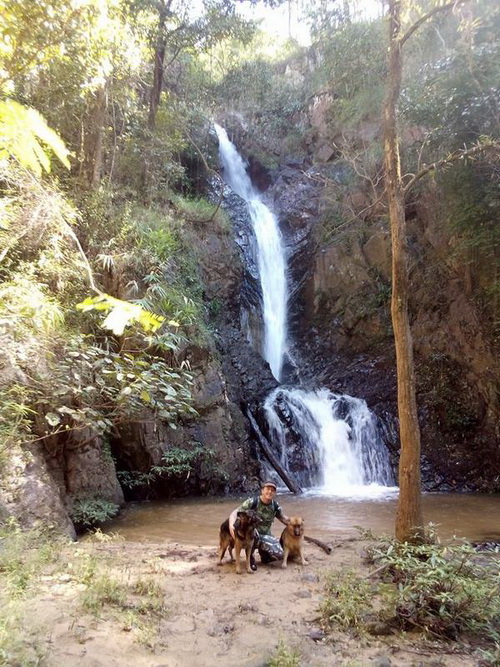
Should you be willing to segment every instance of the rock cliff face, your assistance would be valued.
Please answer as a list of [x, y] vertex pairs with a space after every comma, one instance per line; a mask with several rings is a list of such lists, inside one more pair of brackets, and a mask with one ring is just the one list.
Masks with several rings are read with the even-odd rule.
[[[265, 185], [265, 195], [278, 215], [286, 243], [291, 280], [290, 317], [291, 356], [297, 361], [299, 380], [308, 385], [321, 385], [365, 399], [385, 424], [386, 437], [396, 467], [398, 451], [395, 359], [390, 315], [391, 269], [390, 236], [386, 214], [366, 185], [353, 177], [352, 167], [340, 154], [338, 147], [347, 135], [331, 121], [332, 100], [327, 94], [311, 99], [306, 119], [299, 120], [307, 129], [306, 157], [280, 156], [280, 166], [272, 172], [272, 184], [267, 188], [268, 177], [254, 180]], [[447, 219], [443, 195], [434, 181], [425, 184], [406, 213], [411, 295], [410, 306], [422, 440], [424, 486], [428, 489], [500, 489], [500, 363], [490, 318], [481, 307], [477, 287], [481, 281], [481, 265], [457, 259], [455, 235]], [[237, 144], [245, 155], [262, 154], [262, 138], [254, 138], [234, 114], [225, 120]], [[380, 140], [380, 125], [367, 120], [348, 132], [349, 144], [360, 147]], [[408, 144], [420, 139], [423, 131], [419, 127], [407, 129], [403, 140]], [[273, 160], [279, 152], [278, 142], [272, 141]], [[259, 171], [253, 159], [253, 173]]]
[[[307, 169], [287, 161], [278, 172], [268, 196], [272, 196], [287, 240], [294, 288], [290, 305], [294, 358], [299, 360], [303, 381], [326, 386], [365, 399], [370, 407], [386, 422], [388, 443], [396, 461], [398, 448], [395, 362], [390, 317], [390, 237], [386, 220], [352, 220], [340, 225], [325, 244], [322, 222], [322, 189], [325, 178], [335, 178], [336, 162]], [[424, 484], [427, 489], [477, 488], [486, 490], [497, 487], [500, 479], [499, 420], [499, 364], [487, 323], [474, 298], [471, 284], [475, 279], [470, 266], [457, 265], [451, 258], [452, 233], [446, 224], [436, 187], [428, 186], [413, 209], [407, 213], [408, 222], [411, 298], [410, 302], [422, 436]], [[356, 193], [350, 192], [350, 203], [356, 199]], [[357, 199], [362, 203], [364, 194], [360, 192]], [[485, 469], [484, 460], [491, 462]]]

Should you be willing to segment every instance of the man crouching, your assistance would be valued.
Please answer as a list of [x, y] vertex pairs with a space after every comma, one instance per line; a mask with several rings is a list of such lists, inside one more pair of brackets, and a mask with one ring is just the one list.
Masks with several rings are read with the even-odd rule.
[[[235, 510], [231, 514], [229, 520], [229, 531], [236, 525], [236, 522], [239, 512], [251, 510], [255, 512], [260, 519], [260, 523], [257, 527], [258, 533], [256, 543], [253, 547], [258, 549], [262, 563], [266, 563], [283, 558], [283, 551], [278, 539], [272, 536], [271, 530], [274, 519], [276, 518], [284, 524], [288, 525], [289, 519], [283, 512], [279, 504], [275, 499], [277, 488], [275, 483], [271, 481], [265, 481], [261, 488], [260, 496], [253, 497], [246, 500]], [[257, 569], [253, 553], [250, 560], [250, 566], [253, 571]]]

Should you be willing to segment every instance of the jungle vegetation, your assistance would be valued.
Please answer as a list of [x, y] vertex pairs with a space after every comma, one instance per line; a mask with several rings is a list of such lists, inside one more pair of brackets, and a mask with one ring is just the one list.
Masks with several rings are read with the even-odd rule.
[[[304, 3], [302, 20], [309, 24], [312, 45], [303, 47], [292, 38], [270, 48], [265, 32], [237, 13], [238, 2], [215, 0], [199, 4], [168, 0], [0, 0], [0, 333], [5, 374], [0, 379], [0, 465], [17, 445], [88, 427], [103, 437], [147, 408], [174, 428], [183, 416], [195, 417], [190, 398], [191, 375], [179, 351], [194, 342], [211, 345], [210, 314], [197, 268], [196, 249], [190, 241], [189, 225], [210, 218], [216, 206], [207, 199], [210, 169], [218, 168], [209, 124], [216, 113], [242, 113], [255, 135], [261, 161], [272, 169], [284, 155], [314, 155], [316, 135], [309, 118], [313, 104], [326, 97], [330, 104], [327, 134], [357, 177], [371, 183], [374, 203], [381, 196], [382, 142], [353, 143], [354, 129], [380, 119], [388, 75], [389, 32], [383, 18], [363, 19], [356, 15], [356, 2]], [[401, 138], [416, 132], [419, 141], [403, 141], [401, 148], [402, 173], [409, 179], [422, 168], [465, 147], [500, 138], [500, 12], [494, 0], [460, 3], [421, 27], [407, 44], [399, 101], [399, 131]], [[475, 265], [482, 276], [475, 294], [494, 338], [499, 336], [499, 166], [494, 155], [462, 160], [431, 174], [449, 204], [447, 222], [456, 234], [452, 261]], [[404, 3], [404, 18], [411, 25], [435, 5], [431, 0]], [[225, 225], [222, 212], [216, 213], [216, 224]], [[335, 185], [326, 181], [325, 199]]]

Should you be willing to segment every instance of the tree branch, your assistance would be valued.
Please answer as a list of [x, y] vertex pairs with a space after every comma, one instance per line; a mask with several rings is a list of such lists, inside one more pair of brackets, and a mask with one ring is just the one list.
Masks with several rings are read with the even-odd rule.
[[404, 44], [418, 29], [421, 25], [437, 14], [441, 12], [447, 11], [459, 5], [471, 1], [469, 0], [454, 0], [438, 7], [435, 7], [430, 11], [413, 24], [403, 36], [399, 39], [399, 43], [400, 49]]
[[456, 162], [459, 160], [473, 157], [483, 152], [492, 151], [500, 154], [500, 142], [490, 141], [490, 142], [477, 145], [469, 149], [462, 150], [462, 149], [456, 151], [447, 157], [437, 161], [429, 165], [425, 165], [420, 171], [413, 175], [406, 185], [403, 188], [403, 193], [406, 195], [413, 187], [416, 183], [429, 173], [449, 164]]

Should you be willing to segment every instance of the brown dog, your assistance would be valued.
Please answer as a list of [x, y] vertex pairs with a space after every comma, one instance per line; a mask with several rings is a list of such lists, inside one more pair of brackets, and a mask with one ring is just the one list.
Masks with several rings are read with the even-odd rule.
[[302, 565], [307, 565], [308, 563], [305, 559], [303, 552], [304, 538], [304, 520], [300, 517], [291, 517], [288, 524], [281, 534], [280, 541], [284, 553], [283, 557], [282, 568], [286, 568], [289, 555], [293, 558], [299, 557]]
[[228, 519], [221, 524], [219, 538], [220, 536], [219, 557], [218, 565], [222, 565], [222, 561], [227, 548], [232, 562], [233, 560], [233, 548], [235, 549], [236, 573], [241, 575], [240, 558], [241, 548], [245, 549], [246, 559], [246, 571], [253, 575], [253, 571], [250, 566], [250, 560], [254, 547], [256, 528], [262, 521], [255, 511], [251, 510], [245, 511], [239, 511], [234, 525], [234, 540], [230, 531]]

